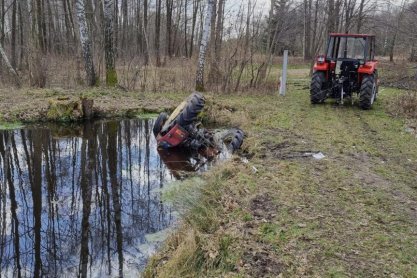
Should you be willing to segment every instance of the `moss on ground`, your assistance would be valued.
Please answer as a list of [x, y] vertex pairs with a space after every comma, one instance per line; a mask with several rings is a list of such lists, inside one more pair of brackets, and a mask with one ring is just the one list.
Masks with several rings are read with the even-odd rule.
[[118, 82], [117, 77], [117, 73], [115, 69], [111, 70], [107, 70], [106, 73], [106, 85], [109, 86], [113, 87], [117, 85]]
[[[205, 113], [219, 125], [236, 125], [244, 129], [247, 135], [241, 154], [250, 159], [246, 164], [237, 157], [226, 164], [217, 166], [213, 171], [204, 175], [205, 187], [196, 186], [195, 190], [201, 193], [196, 201], [185, 203], [191, 207], [184, 212], [183, 226], [166, 241], [164, 249], [151, 260], [145, 273], [145, 277], [216, 277], [220, 276], [243, 277], [274, 277], [281, 274], [285, 277], [325, 276], [336, 277], [354, 276], [365, 277], [376, 276], [417, 277], [417, 200], [416, 185], [417, 140], [405, 130], [405, 119], [393, 117], [386, 111], [389, 103], [401, 92], [390, 89], [381, 90], [380, 98], [371, 111], [361, 111], [357, 104], [340, 106], [330, 101], [323, 105], [310, 106], [306, 82], [300, 85], [290, 84], [286, 98], [273, 95], [213, 96], [214, 108]], [[299, 154], [319, 151], [325, 155], [325, 159], [317, 160]]]

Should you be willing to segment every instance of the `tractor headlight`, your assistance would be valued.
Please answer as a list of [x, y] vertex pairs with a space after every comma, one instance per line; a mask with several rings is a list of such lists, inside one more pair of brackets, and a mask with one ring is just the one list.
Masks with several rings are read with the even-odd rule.
[[317, 63], [321, 64], [325, 62], [325, 56], [324, 55], [321, 55], [317, 56], [317, 60], [316, 58]]

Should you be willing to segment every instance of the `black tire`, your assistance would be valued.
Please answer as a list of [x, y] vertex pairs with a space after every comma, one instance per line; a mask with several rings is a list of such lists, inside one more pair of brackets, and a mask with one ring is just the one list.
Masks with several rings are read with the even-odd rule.
[[205, 100], [203, 96], [202, 95], [197, 93], [193, 93], [184, 108], [177, 117], [176, 119], [176, 123], [183, 127], [185, 127], [191, 124], [197, 120], [198, 115], [203, 109], [205, 104]]
[[163, 112], [159, 114], [159, 115], [155, 121], [153, 128], [153, 133], [155, 137], [159, 134], [164, 124], [168, 118], [168, 114], [164, 112]]
[[324, 102], [327, 96], [324, 86], [326, 81], [325, 74], [324, 72], [317, 71], [315, 72], [314, 72], [312, 77], [310, 89], [310, 99], [312, 104], [316, 104]]
[[377, 101], [379, 94], [378, 78], [378, 73], [376, 69], [374, 75], [376, 86], [376, 91], [375, 93], [374, 102]]
[[372, 75], [364, 75], [362, 81], [361, 85], [360, 92], [359, 104], [362, 109], [367, 110], [371, 108], [375, 98], [377, 87], [375, 77], [372, 73]]
[[242, 130], [238, 129], [231, 129], [224, 135], [222, 139], [225, 144], [226, 144], [228, 149], [232, 151], [230, 152], [234, 152], [239, 149], [243, 143], [244, 136], [244, 132]]

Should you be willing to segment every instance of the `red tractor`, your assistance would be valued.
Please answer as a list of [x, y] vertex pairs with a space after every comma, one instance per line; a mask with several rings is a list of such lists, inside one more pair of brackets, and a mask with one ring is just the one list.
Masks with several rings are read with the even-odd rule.
[[353, 104], [353, 93], [359, 94], [359, 104], [362, 109], [370, 109], [377, 97], [378, 91], [378, 85], [377, 62], [374, 57], [375, 51], [375, 36], [363, 34], [346, 34], [330, 33], [328, 42], [326, 54], [318, 56], [314, 65], [314, 72], [312, 78], [310, 90], [310, 97], [312, 105], [324, 102], [328, 98], [332, 98], [337, 99], [342, 105], [345, 98], [350, 98]]

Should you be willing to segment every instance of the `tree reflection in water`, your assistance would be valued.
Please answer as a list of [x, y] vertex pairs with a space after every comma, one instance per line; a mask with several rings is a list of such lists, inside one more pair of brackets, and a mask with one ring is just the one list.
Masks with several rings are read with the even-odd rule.
[[162, 203], [159, 189], [174, 178], [158, 155], [155, 139], [151, 134], [152, 120], [131, 120], [115, 122], [102, 122], [87, 124], [76, 130], [77, 135], [62, 137], [62, 130], [58, 133], [52, 129], [40, 128], [0, 132], [0, 273], [2, 277], [50, 277], [65, 276], [69, 277], [134, 276], [139, 273], [156, 244], [151, 239], [166, 229], [173, 221], [171, 206]]

